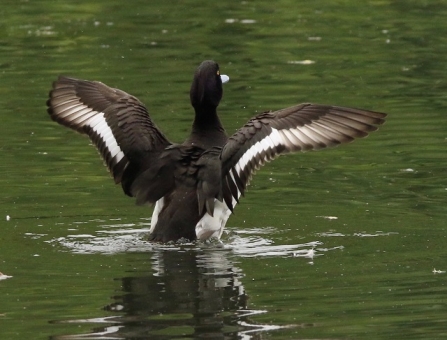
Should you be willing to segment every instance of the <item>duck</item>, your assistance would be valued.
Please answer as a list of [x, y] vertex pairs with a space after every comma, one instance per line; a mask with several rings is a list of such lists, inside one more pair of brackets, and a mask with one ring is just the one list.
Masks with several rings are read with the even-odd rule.
[[153, 121], [145, 105], [133, 95], [99, 82], [60, 76], [52, 85], [47, 102], [47, 111], [52, 120], [89, 137], [101, 156], [116, 184], [120, 184], [125, 194], [136, 199], [137, 205], [154, 205], [148, 239], [153, 242], [164, 243], [170, 242], [220, 239], [227, 221], [245, 192], [255, 172], [266, 163], [283, 154], [316, 150], [338, 146], [366, 136], [385, 122], [386, 113], [361, 109], [308, 103], [304, 103], [274, 111], [267, 111], [256, 115], [232, 135], [227, 135], [216, 110], [223, 96], [223, 84], [229, 82], [229, 76], [220, 73], [219, 64], [211, 60], [205, 60], [195, 70], [190, 90], [190, 101], [195, 113], [190, 133], [183, 143], [172, 143]]

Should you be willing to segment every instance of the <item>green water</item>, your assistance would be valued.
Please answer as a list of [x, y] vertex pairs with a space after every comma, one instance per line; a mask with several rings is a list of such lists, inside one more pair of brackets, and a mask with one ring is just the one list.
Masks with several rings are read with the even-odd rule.
[[[128, 3], [113, 1], [38, 1], [2, 2], [0, 29], [0, 172], [0, 272], [11, 277], [0, 280], [0, 339], [170, 339], [174, 338], [237, 339], [434, 339], [447, 337], [446, 274], [447, 142], [447, 3], [443, 1], [219, 1], [135, 1]], [[101, 81], [136, 95], [148, 106], [151, 116], [172, 141], [181, 141], [187, 136], [192, 117], [188, 94], [194, 68], [204, 59], [218, 60], [222, 72], [230, 76], [219, 111], [228, 132], [234, 131], [257, 112], [309, 102], [357, 107], [389, 113], [386, 125], [367, 138], [336, 149], [282, 157], [261, 169], [228, 223], [222, 249], [214, 245], [158, 246], [143, 241], [150, 222], [151, 208], [138, 207], [115, 186], [89, 140], [50, 121], [44, 105], [53, 80], [60, 74]]]

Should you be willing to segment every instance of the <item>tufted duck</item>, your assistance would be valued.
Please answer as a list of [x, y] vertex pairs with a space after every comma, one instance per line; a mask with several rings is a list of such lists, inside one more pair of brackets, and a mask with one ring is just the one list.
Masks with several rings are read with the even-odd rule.
[[229, 217], [245, 190], [254, 172], [267, 162], [284, 153], [320, 149], [339, 145], [367, 135], [384, 122], [385, 114], [366, 110], [315, 104], [302, 104], [272, 112], [261, 113], [250, 120], [232, 136], [228, 137], [220, 121], [216, 111], [223, 94], [222, 84], [230, 79], [220, 73], [218, 64], [213, 61], [204, 61], [195, 72], [190, 91], [190, 99], [195, 112], [191, 133], [185, 142], [178, 144], [170, 142], [153, 122], [146, 108], [137, 98], [118, 89], [111, 88], [100, 82], [81, 80], [61, 76], [54, 83], [47, 102], [49, 114], [54, 121], [88, 135], [101, 154], [116, 183], [121, 183], [124, 193], [135, 198], [138, 204], [150, 203], [155, 205], [152, 217], [149, 239], [159, 242], [177, 241], [182, 238], [189, 240], [219, 238]]

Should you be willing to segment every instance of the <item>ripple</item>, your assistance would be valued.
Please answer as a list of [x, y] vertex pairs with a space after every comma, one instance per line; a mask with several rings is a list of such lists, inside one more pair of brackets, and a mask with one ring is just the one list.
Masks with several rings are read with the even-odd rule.
[[373, 233], [363, 232], [358, 232], [351, 234], [345, 234], [337, 232], [327, 232], [317, 233], [316, 235], [320, 237], [353, 237], [351, 236], [358, 237], [374, 237], [387, 236], [396, 235], [399, 233], [395, 232], [389, 232], [377, 231]]
[[[260, 257], [282, 257], [314, 259], [325, 252], [337, 249], [342, 249], [342, 247], [322, 248], [323, 242], [316, 240], [303, 243], [278, 245], [268, 236], [280, 232], [274, 227], [237, 229], [227, 228], [222, 241], [170, 243], [166, 244], [159, 244], [150, 242], [145, 239], [149, 231], [150, 223], [146, 221], [134, 223], [123, 223], [117, 219], [103, 220], [96, 219], [82, 222], [73, 222], [66, 230], [70, 232], [65, 236], [57, 237], [44, 242], [58, 245], [70, 252], [78, 254], [113, 254], [131, 252], [152, 252], [156, 250], [177, 251], [182, 249], [205, 250], [209, 249], [216, 250], [229, 251], [238, 256], [247, 258]], [[338, 236], [327, 233], [317, 234], [317, 237]], [[36, 235], [26, 235], [34, 239]], [[77, 228], [72, 228], [74, 224]], [[92, 228], [97, 230], [92, 232]]]

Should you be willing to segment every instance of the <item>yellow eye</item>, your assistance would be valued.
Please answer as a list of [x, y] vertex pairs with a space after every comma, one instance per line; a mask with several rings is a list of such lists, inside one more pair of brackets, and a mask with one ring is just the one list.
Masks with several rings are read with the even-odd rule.
[[218, 69], [217, 73], [218, 77], [220, 75], [220, 71]]

